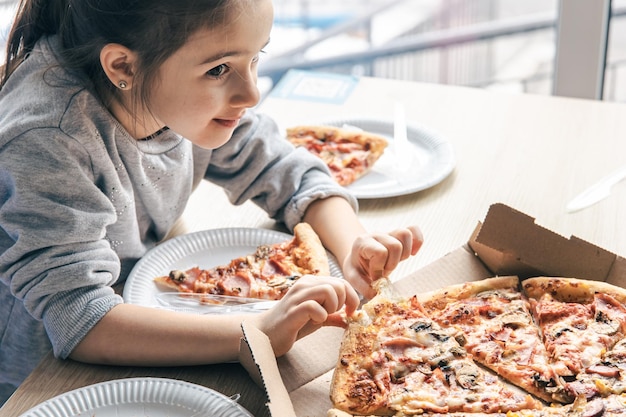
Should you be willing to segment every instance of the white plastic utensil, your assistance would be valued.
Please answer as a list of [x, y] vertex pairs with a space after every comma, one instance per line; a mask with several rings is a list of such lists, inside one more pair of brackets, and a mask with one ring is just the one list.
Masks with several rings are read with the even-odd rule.
[[393, 128], [394, 132], [393, 143], [393, 150], [395, 162], [394, 169], [398, 175], [397, 180], [401, 180], [406, 173], [412, 169], [415, 163], [414, 151], [409, 143], [407, 134], [406, 113], [404, 105], [400, 103], [395, 103], [394, 108], [394, 123]]
[[570, 201], [566, 207], [566, 212], [576, 212], [592, 205], [606, 198], [610, 195], [613, 186], [626, 178], [626, 166], [623, 166], [614, 172], [604, 177]]
[[173, 310], [179, 311], [192, 312], [202, 314], [223, 314], [246, 313], [253, 313], [258, 312], [272, 308], [278, 301], [239, 297], [196, 293], [162, 292], [155, 295], [158, 302], [162, 305]]
[[[231, 411], [235, 409], [240, 410], [237, 402], [241, 396], [241, 395], [237, 393], [229, 397], [225, 400], [224, 404], [210, 410], [201, 410], [194, 413], [189, 417], [214, 417], [221, 416], [223, 411]], [[233, 415], [230, 412], [226, 415]]]

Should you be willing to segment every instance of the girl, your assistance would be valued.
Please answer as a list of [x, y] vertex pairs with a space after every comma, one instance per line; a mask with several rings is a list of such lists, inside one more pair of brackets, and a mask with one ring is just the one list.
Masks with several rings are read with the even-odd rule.
[[178, 365], [211, 363], [237, 360], [241, 317], [197, 315], [179, 321], [179, 313], [125, 304], [111, 286], [123, 282], [136, 261], [170, 232], [198, 182], [205, 179], [224, 187], [234, 205], [250, 199], [290, 229], [301, 220], [311, 224], [329, 250], [339, 259], [346, 281], [328, 277], [300, 280], [275, 308], [248, 318], [269, 336], [277, 356], [286, 353], [298, 338], [336, 320], [334, 313], [343, 308], [350, 315], [360, 302], [353, 286], [367, 297], [373, 295], [369, 282], [392, 271], [400, 261], [417, 252], [423, 239], [415, 226], [385, 234], [367, 234], [355, 216], [356, 200], [333, 182], [321, 161], [287, 143], [270, 120], [249, 110], [260, 101], [255, 79], [258, 57], [269, 40], [273, 16], [272, 0], [22, 0], [10, 35], [0, 93], [0, 284], [0, 404], [4, 401], [51, 347], [57, 357], [95, 363], [129, 365]]

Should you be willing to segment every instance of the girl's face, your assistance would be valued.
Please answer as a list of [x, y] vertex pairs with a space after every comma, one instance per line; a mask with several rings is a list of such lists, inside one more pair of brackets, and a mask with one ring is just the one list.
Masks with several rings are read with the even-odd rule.
[[161, 126], [166, 125], [200, 147], [214, 149], [227, 142], [247, 109], [256, 105], [260, 99], [257, 87], [257, 66], [259, 55], [268, 42], [273, 21], [273, 8], [271, 0], [243, 0], [239, 9], [230, 13], [231, 20], [221, 27], [201, 30], [190, 37], [186, 44], [165, 61], [160, 69], [150, 103], [151, 112]]

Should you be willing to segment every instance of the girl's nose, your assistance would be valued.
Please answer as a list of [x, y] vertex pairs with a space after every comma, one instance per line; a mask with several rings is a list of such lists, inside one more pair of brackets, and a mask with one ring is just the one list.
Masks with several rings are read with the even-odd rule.
[[244, 108], [254, 107], [260, 101], [260, 93], [257, 86], [257, 77], [255, 73], [249, 73], [244, 76], [236, 77], [238, 80], [238, 86], [236, 91], [231, 100], [232, 105], [236, 107], [246, 107]]

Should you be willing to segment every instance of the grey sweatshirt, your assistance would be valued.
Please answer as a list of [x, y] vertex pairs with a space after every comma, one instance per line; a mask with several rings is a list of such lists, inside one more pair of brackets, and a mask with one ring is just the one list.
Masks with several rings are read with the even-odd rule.
[[92, 84], [79, 74], [64, 70], [57, 59], [58, 40], [52, 37], [40, 40], [35, 49], [10, 78], [0, 94], [0, 405], [31, 371], [44, 354], [51, 349], [57, 357], [66, 358], [97, 322], [113, 307], [123, 301], [110, 287], [123, 281], [137, 260], [164, 238], [181, 214], [194, 188], [203, 178], [222, 186], [234, 205], [251, 199], [273, 218], [291, 228], [300, 220], [308, 205], [315, 200], [333, 195], [343, 196], [356, 208], [356, 201], [332, 180], [325, 165], [302, 149], [294, 149], [280, 134], [271, 119], [249, 111], [228, 143], [213, 151], [199, 148], [170, 130], [148, 141], [135, 141], [112, 116], [93, 92]]

